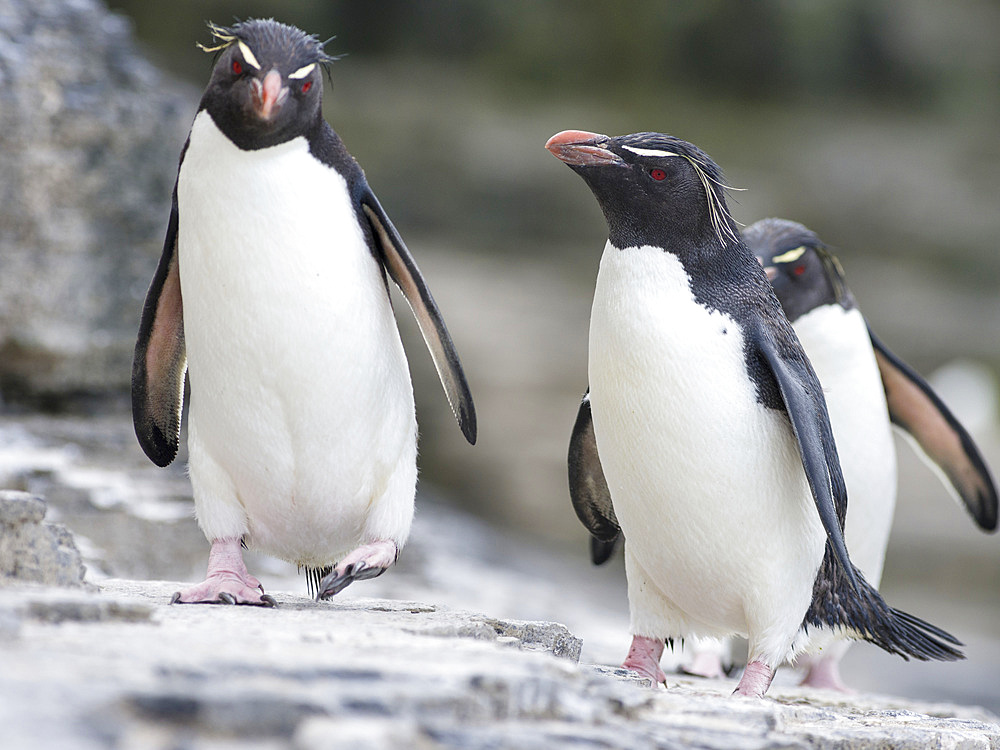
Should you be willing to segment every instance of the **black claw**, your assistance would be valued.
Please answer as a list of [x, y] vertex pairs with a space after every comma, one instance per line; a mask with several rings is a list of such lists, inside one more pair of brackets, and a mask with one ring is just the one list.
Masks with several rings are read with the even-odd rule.
[[334, 585], [327, 591], [326, 596], [333, 596], [339, 593], [352, 583], [355, 580], [351, 577], [344, 577]]
[[317, 595], [317, 601], [334, 596], [348, 586], [354, 580], [350, 573], [352, 566], [348, 566], [348, 569], [341, 573], [335, 571], [330, 574], [321, 581]]
[[318, 588], [317, 601], [334, 596], [355, 581], [374, 578], [385, 572], [385, 568], [370, 566], [364, 561], [347, 565], [342, 572], [334, 570], [321, 581]]
[[374, 578], [379, 576], [385, 572], [387, 568], [377, 567], [371, 567], [365, 566], [360, 572], [355, 568], [353, 579], [356, 580], [365, 580]]
[[[244, 604], [238, 601], [234, 594], [227, 592], [220, 592], [215, 600], [204, 602], [211, 604], [231, 605]], [[254, 606], [259, 606], [269, 608], [273, 608], [277, 607], [277, 602], [272, 596], [262, 593], [261, 602], [248, 602], [244, 603]], [[181, 592], [175, 592], [171, 597], [170, 604], [185, 604], [181, 598]]]

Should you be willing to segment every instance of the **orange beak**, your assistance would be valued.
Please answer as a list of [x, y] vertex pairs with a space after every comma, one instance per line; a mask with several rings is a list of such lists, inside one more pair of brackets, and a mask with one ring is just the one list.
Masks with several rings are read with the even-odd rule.
[[604, 145], [609, 140], [608, 136], [591, 132], [574, 130], [566, 130], [554, 135], [546, 142], [545, 147], [555, 156], [569, 165], [578, 166], [596, 166], [611, 165], [620, 166], [624, 165], [623, 160], [612, 152]]
[[289, 90], [287, 86], [283, 87], [280, 73], [273, 68], [265, 76], [262, 82], [255, 78], [251, 83], [252, 99], [257, 116], [264, 121], [269, 121], [273, 119], [287, 98]]

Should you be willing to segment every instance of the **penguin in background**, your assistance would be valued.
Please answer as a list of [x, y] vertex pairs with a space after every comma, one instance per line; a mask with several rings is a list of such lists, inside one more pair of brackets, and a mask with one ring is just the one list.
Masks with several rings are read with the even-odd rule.
[[145, 300], [133, 362], [132, 387], [133, 422], [140, 445], [155, 465], [167, 466], [177, 454], [185, 380], [189, 381], [189, 468], [198, 522], [211, 544], [206, 581], [174, 594], [174, 602], [214, 602], [273, 606], [274, 601], [244, 566], [243, 546], [300, 565], [318, 598], [333, 596], [353, 581], [376, 577], [393, 564], [408, 535], [413, 514], [416, 477], [417, 426], [409, 370], [390, 303], [388, 278], [399, 287], [415, 316], [463, 434], [474, 445], [477, 427], [472, 397], [457, 354], [437, 306], [407, 248], [365, 179], [364, 173], [322, 115], [322, 71], [332, 60], [316, 37], [272, 20], [250, 20], [225, 28], [210, 24], [217, 59], [181, 155], [163, 252]]
[[601, 542], [616, 524], [624, 536], [632, 644], [623, 665], [658, 682], [666, 682], [658, 663], [665, 645], [679, 638], [742, 635], [749, 639], [749, 659], [735, 694], [763, 697], [778, 665], [800, 651], [812, 631], [829, 630], [869, 641], [904, 658], [951, 660], [963, 658], [954, 636], [888, 605], [850, 561], [842, 534], [847, 497], [822, 389], [762, 269], [741, 238], [726, 204], [721, 171], [701, 149], [674, 137], [653, 132], [614, 137], [579, 131], [564, 131], [550, 138], [545, 147], [583, 178], [604, 212], [610, 234], [600, 264], [591, 317], [588, 370], [590, 385], [571, 442], [570, 475], [583, 483], [570, 489], [579, 516], [597, 521], [590, 528]]
[[[741, 232], [749, 249], [757, 256], [822, 383], [850, 500], [844, 533], [852, 559], [874, 586], [880, 582], [895, 505], [897, 485], [896, 456], [890, 428], [895, 427], [908, 441], [981, 530], [993, 533], [997, 527], [998, 502], [995, 483], [976, 443], [926, 381], [888, 349], [867, 324], [847, 284], [840, 263], [814, 232], [795, 222], [772, 218], [758, 221]], [[817, 636], [807, 648], [805, 685], [846, 690], [839, 673], [839, 663], [851, 643]]]

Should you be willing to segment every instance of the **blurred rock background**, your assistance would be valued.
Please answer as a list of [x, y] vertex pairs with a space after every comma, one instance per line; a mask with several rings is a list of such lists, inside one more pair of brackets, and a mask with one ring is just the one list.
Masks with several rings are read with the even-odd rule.
[[[612, 133], [659, 129], [696, 142], [722, 166], [734, 187], [733, 211], [743, 224], [773, 214], [805, 222], [837, 250], [870, 324], [897, 353], [935, 381], [972, 430], [995, 468], [1000, 464], [995, 380], [1000, 367], [1000, 258], [995, 249], [1000, 217], [1000, 4], [985, 0], [948, 3], [839, 0], [808, 4], [765, 1], [656, 3], [328, 2], [114, 2], [111, 15], [97, 0], [0, 0], [0, 486], [46, 492], [52, 516], [83, 536], [82, 550], [95, 575], [196, 578], [207, 548], [193, 524], [181, 465], [155, 474], [130, 436], [127, 395], [130, 360], [141, 302], [159, 254], [179, 152], [212, 63], [193, 43], [209, 41], [204, 22], [273, 15], [330, 41], [327, 51], [346, 56], [333, 65], [324, 107], [424, 269], [461, 353], [479, 410], [480, 444], [470, 449], [457, 431], [405, 305], [400, 317], [415, 379], [421, 435], [422, 503], [461, 507], [499, 528], [487, 560], [499, 566], [523, 563], [537, 548], [569, 558], [575, 576], [561, 581], [555, 599], [574, 597], [576, 587], [619, 592], [608, 603], [625, 635], [620, 568], [590, 571], [583, 532], [569, 508], [564, 453], [580, 395], [586, 386], [586, 341], [590, 299], [604, 237], [603, 218], [585, 186], [541, 147], [550, 134], [569, 127]], [[889, 600], [955, 632], [969, 644], [970, 661], [957, 665], [907, 665], [864, 646], [851, 650], [845, 672], [857, 687], [1000, 707], [1000, 540], [977, 532], [902, 443], [900, 508], [882, 586]], [[512, 593], [500, 615], [526, 617]]]

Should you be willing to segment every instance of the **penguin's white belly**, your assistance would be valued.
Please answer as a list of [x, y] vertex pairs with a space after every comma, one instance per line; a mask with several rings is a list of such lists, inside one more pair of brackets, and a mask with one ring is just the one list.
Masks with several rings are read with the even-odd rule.
[[846, 310], [832, 303], [815, 309], [797, 319], [794, 327], [823, 387], [848, 493], [848, 509], [845, 527], [845, 539], [851, 558], [872, 585], [879, 584], [895, 503], [897, 478], [895, 450], [883, 386], [864, 318], [858, 309]]
[[191, 394], [189, 420], [190, 466], [200, 524], [210, 538], [232, 532], [245, 534], [249, 544], [281, 558], [312, 567], [329, 563], [361, 541], [377, 514], [384, 537], [403, 543], [411, 521], [416, 468], [416, 428], [409, 372], [380, 269], [357, 224], [344, 178], [312, 157], [303, 138], [260, 151], [242, 151], [230, 143], [203, 110], [196, 118], [178, 181], [179, 228], [178, 249]]
[[[697, 304], [678, 258], [656, 247], [616, 249], [609, 243], [602, 258], [592, 311], [589, 354], [591, 401], [599, 452], [626, 543], [626, 553], [643, 575], [642, 592], [630, 574], [630, 598], [641, 595], [645, 604], [632, 601], [634, 632], [669, 622], [676, 632], [639, 632], [647, 636], [720, 635], [756, 631], [763, 648], [784, 652], [811, 599], [812, 586], [823, 552], [825, 536], [811, 497], [794, 438], [786, 415], [761, 406], [745, 368], [742, 329], [731, 317]], [[642, 606], [660, 610], [645, 617]]]

